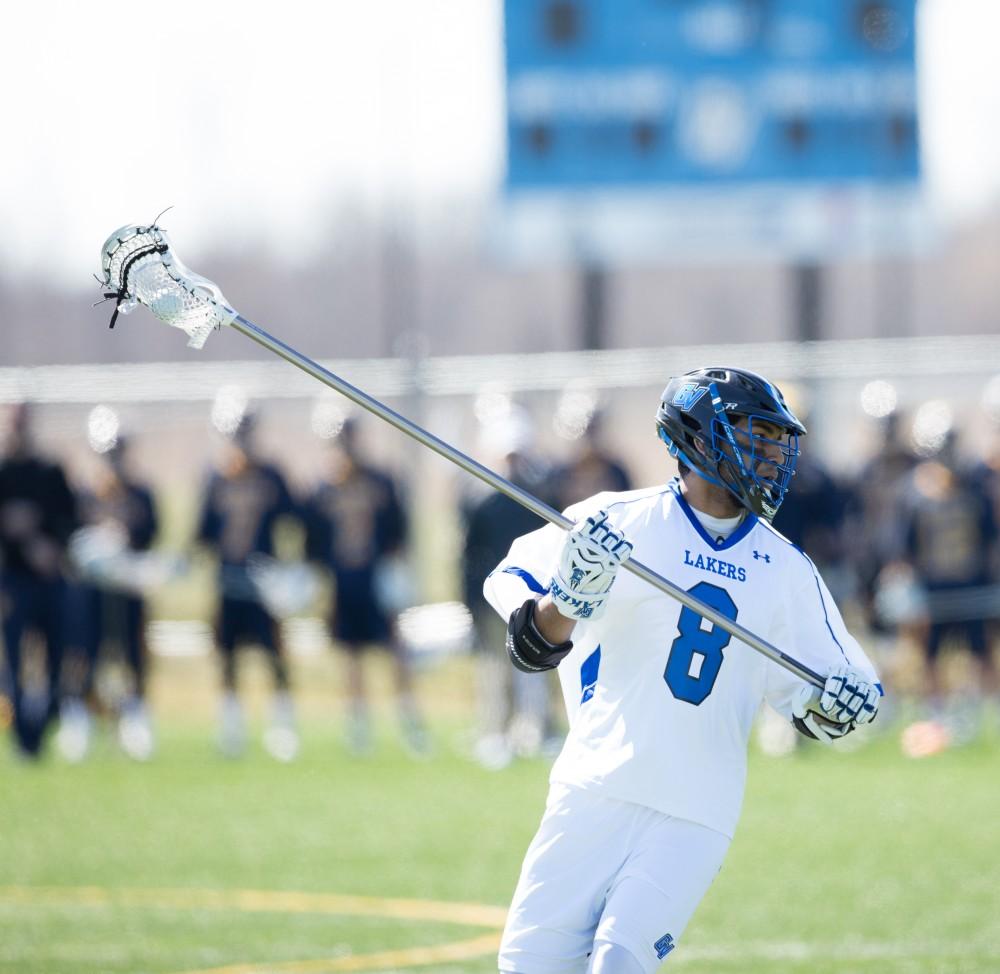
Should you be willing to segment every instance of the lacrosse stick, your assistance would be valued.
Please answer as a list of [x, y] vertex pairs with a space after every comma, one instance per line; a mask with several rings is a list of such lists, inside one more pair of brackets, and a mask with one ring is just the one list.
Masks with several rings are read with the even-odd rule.
[[[156, 225], [123, 227], [110, 236], [102, 248], [103, 283], [106, 297], [117, 300], [112, 325], [118, 314], [129, 314], [139, 303], [148, 307], [157, 318], [187, 333], [190, 346], [201, 348], [211, 331], [228, 325], [385, 421], [552, 524], [567, 530], [574, 526], [568, 518], [531, 495], [261, 329], [230, 306], [219, 288], [212, 282], [188, 270], [176, 256], [165, 233]], [[822, 676], [632, 558], [623, 567], [818, 689], [824, 687]]]

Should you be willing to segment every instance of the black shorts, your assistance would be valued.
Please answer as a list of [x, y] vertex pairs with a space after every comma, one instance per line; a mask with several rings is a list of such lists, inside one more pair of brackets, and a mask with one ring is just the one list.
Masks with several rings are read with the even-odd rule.
[[378, 603], [374, 591], [373, 571], [361, 570], [353, 572], [340, 572], [336, 574], [336, 602], [330, 625], [332, 637], [337, 641], [346, 644], [348, 649], [357, 651], [367, 644], [386, 643], [390, 641], [391, 630], [390, 621]]
[[[928, 631], [926, 651], [928, 659], [936, 659], [944, 643], [954, 640], [965, 646], [974, 656], [985, 659], [989, 652], [986, 621], [982, 619], [968, 618], [952, 620], [945, 619], [932, 623]], [[948, 607], [949, 603], [961, 603], [964, 597], [975, 597], [988, 582], [987, 578], [978, 578], [962, 585], [940, 585], [928, 584], [926, 588], [932, 619], [937, 601], [942, 609]]]
[[76, 645], [84, 650], [88, 669], [87, 682], [88, 690], [103, 649], [109, 644], [112, 650], [120, 653], [125, 663], [142, 683], [146, 662], [144, 635], [146, 613], [142, 599], [128, 594], [104, 590], [88, 585], [79, 585], [70, 587], [70, 607], [68, 617], [72, 625], [72, 636], [67, 639], [68, 646]]
[[985, 659], [990, 651], [986, 631], [986, 623], [982, 620], [969, 621], [936, 623], [931, 625], [928, 635], [926, 651], [928, 659], [934, 660], [939, 654], [942, 646], [947, 639], [954, 639], [964, 645], [975, 657]]
[[220, 649], [225, 653], [232, 653], [239, 642], [255, 644], [273, 653], [278, 653], [277, 621], [258, 602], [222, 597], [217, 622], [217, 641]]

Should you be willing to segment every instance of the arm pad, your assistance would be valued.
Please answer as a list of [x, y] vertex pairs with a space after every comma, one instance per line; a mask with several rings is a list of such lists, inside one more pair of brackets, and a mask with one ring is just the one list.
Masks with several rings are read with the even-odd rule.
[[573, 648], [573, 644], [570, 640], [560, 644], [552, 644], [541, 635], [534, 622], [534, 615], [536, 600], [532, 598], [527, 600], [511, 614], [508, 624], [506, 640], [506, 648], [513, 665], [522, 672], [535, 673], [554, 669], [559, 663]]

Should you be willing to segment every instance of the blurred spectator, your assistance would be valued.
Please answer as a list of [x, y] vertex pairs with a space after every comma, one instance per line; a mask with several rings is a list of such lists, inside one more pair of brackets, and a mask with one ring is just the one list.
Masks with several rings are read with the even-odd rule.
[[274, 560], [276, 523], [284, 516], [300, 516], [280, 469], [257, 456], [254, 432], [257, 418], [237, 389], [222, 389], [213, 408], [213, 422], [224, 438], [218, 467], [211, 475], [205, 491], [196, 539], [212, 549], [219, 558], [219, 599], [216, 632], [222, 658], [223, 696], [220, 716], [219, 747], [226, 756], [239, 756], [247, 745], [245, 717], [237, 696], [236, 649], [239, 644], [254, 644], [265, 650], [272, 668], [275, 688], [269, 727], [264, 736], [265, 747], [277, 760], [292, 760], [298, 752], [299, 741], [280, 626], [266, 603], [267, 592], [260, 582], [260, 568]]
[[[476, 635], [479, 736], [475, 748], [477, 760], [486, 767], [498, 769], [508, 764], [515, 754], [529, 757], [539, 752], [550, 729], [548, 680], [512, 669], [505, 650], [506, 624], [485, 601], [482, 585], [490, 571], [506, 557], [513, 539], [543, 526], [544, 521], [504, 494], [493, 491], [467, 501], [464, 505], [465, 535], [462, 567], [464, 599], [471, 612]], [[478, 448], [483, 460], [508, 480], [546, 502], [555, 500], [546, 494], [547, 473], [533, 457], [534, 429], [527, 412], [513, 404], [508, 411], [488, 420], [480, 429]]]
[[879, 437], [871, 458], [861, 469], [850, 493], [848, 504], [849, 525], [847, 542], [856, 564], [861, 598], [871, 629], [884, 634], [893, 628], [876, 610], [876, 592], [883, 570], [901, 557], [904, 541], [900, 512], [909, 476], [917, 462], [917, 458], [905, 441], [900, 413], [893, 412], [880, 420]]
[[409, 600], [409, 578], [405, 560], [408, 528], [406, 515], [392, 477], [363, 460], [356, 418], [347, 418], [330, 440], [324, 477], [308, 503], [308, 556], [331, 573], [336, 593], [330, 624], [332, 638], [346, 649], [348, 704], [347, 744], [354, 754], [368, 753], [372, 746], [371, 709], [365, 676], [364, 651], [378, 645], [387, 648], [392, 658], [398, 710], [404, 744], [415, 754], [425, 754], [429, 744], [414, 694], [410, 661], [396, 630], [396, 616]]
[[[976, 489], [989, 499], [992, 509], [994, 523], [1000, 528], [1000, 416], [995, 407], [988, 411], [992, 426], [982, 457], [970, 470], [970, 477]], [[1000, 640], [1000, 599], [993, 598], [991, 617], [987, 623], [987, 635], [993, 663], [996, 667], [996, 653]], [[993, 548], [990, 576], [996, 585], [1000, 585], [1000, 541]]]
[[562, 510], [574, 503], [603, 491], [626, 491], [631, 489], [631, 480], [624, 464], [609, 451], [603, 442], [603, 413], [595, 408], [582, 419], [582, 430], [574, 445], [575, 449], [571, 458], [565, 463], [557, 467], [552, 475], [551, 493], [556, 507]]
[[[850, 496], [849, 490], [835, 480], [806, 436], [800, 440], [801, 451], [791, 486], [773, 520], [774, 527], [814, 561], [837, 602], [853, 596], [856, 587], [853, 562], [846, 557], [845, 542], [846, 515]], [[784, 718], [768, 705], [761, 710], [757, 731], [758, 744], [765, 753], [775, 756], [784, 755], [802, 747], [805, 739], [794, 730]], [[805, 405], [796, 405], [796, 413], [808, 428], [811, 424]], [[802, 403], [803, 395], [797, 391], [789, 396], [790, 401]]]
[[[1000, 417], [997, 417], [990, 432], [981, 458], [970, 467], [969, 476], [974, 485], [991, 503], [994, 521], [1000, 526]], [[994, 549], [994, 560], [991, 573], [994, 578], [1000, 579], [1000, 544]]]
[[87, 435], [100, 461], [91, 489], [81, 493], [80, 505], [83, 528], [71, 544], [71, 550], [78, 553], [83, 545], [103, 551], [93, 559], [91, 572], [78, 554], [76, 561], [84, 580], [75, 586], [78, 622], [88, 661], [86, 688], [89, 692], [103, 656], [110, 650], [123, 667], [125, 678], [121, 701], [114, 701], [118, 710], [118, 737], [124, 752], [138, 761], [151, 758], [154, 747], [153, 731], [145, 701], [147, 660], [145, 640], [146, 608], [140, 583], [141, 573], [135, 555], [148, 550], [157, 531], [157, 518], [152, 491], [129, 472], [127, 439], [118, 430], [117, 416], [106, 407], [97, 407], [92, 413]]
[[[994, 594], [993, 560], [997, 541], [997, 525], [991, 500], [977, 480], [964, 472], [954, 452], [954, 440], [951, 436], [939, 454], [920, 463], [912, 472], [910, 497], [902, 520], [905, 542], [904, 554], [925, 597], [927, 616], [924, 640], [932, 709], [941, 715], [947, 690], [940, 663], [941, 649], [949, 638], [963, 644], [975, 661], [976, 677], [973, 685], [989, 696], [996, 696], [998, 686], [987, 636], [986, 621], [992, 613]], [[963, 720], [960, 713], [951, 719]], [[958, 729], [972, 732], [971, 726]]]
[[[32, 438], [32, 407], [22, 402], [9, 411], [4, 457], [0, 462], [0, 536], [3, 633], [16, 748], [22, 756], [34, 758], [40, 756], [45, 730], [57, 707], [64, 643], [66, 544], [77, 523], [76, 502], [61, 465], [39, 456]], [[31, 651], [27, 637], [29, 632], [40, 638]]]
[[810, 557], [815, 562], [838, 602], [852, 594], [851, 568], [846, 561], [844, 530], [849, 496], [847, 490], [836, 481], [816, 454], [805, 442], [796, 467], [794, 481], [773, 521], [775, 528]]

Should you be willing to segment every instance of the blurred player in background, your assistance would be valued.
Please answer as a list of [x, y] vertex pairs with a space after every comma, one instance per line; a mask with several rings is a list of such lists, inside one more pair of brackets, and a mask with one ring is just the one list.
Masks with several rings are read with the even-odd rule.
[[[976, 489], [989, 499], [992, 507], [994, 523], [1000, 527], [1000, 376], [995, 376], [984, 389], [982, 405], [989, 425], [979, 459], [971, 466], [970, 475]], [[988, 629], [992, 651], [1000, 648], [1000, 599], [993, 602]], [[1000, 542], [994, 546], [990, 577], [1000, 585]]]
[[[944, 721], [954, 741], [972, 738], [979, 729], [982, 695], [995, 700], [999, 688], [987, 632], [987, 621], [995, 605], [994, 572], [998, 534], [992, 499], [983, 488], [982, 481], [965, 469], [957, 456], [954, 432], [949, 433], [937, 454], [919, 463], [912, 473], [907, 505], [901, 521], [904, 539], [904, 555], [926, 600], [927, 622], [923, 633], [932, 718]], [[942, 671], [941, 651], [947, 640], [955, 640], [971, 653], [975, 666], [975, 676], [966, 694], [972, 700], [958, 701], [955, 707], [946, 707], [947, 684]]]
[[413, 754], [424, 754], [429, 747], [426, 732], [414, 694], [410, 659], [396, 632], [396, 616], [409, 600], [409, 578], [405, 560], [408, 530], [407, 518], [392, 476], [365, 461], [359, 437], [358, 420], [351, 416], [326, 425], [314, 415], [314, 429], [330, 442], [323, 477], [308, 502], [308, 556], [332, 576], [335, 597], [330, 624], [332, 639], [346, 651], [348, 706], [347, 745], [357, 755], [369, 753], [373, 743], [371, 708], [365, 675], [364, 656], [368, 649], [384, 646], [391, 654], [399, 719], [404, 744]]
[[[815, 563], [838, 601], [854, 594], [853, 567], [849, 561], [845, 544], [845, 523], [850, 500], [850, 490], [834, 478], [814, 450], [804, 450], [799, 458], [795, 470], [794, 490], [790, 490], [773, 520], [774, 526], [790, 541], [805, 552]], [[803, 416], [803, 422], [808, 424], [808, 416]]]
[[[474, 756], [485, 767], [497, 770], [507, 765], [515, 755], [529, 757], [538, 753], [549, 730], [549, 682], [511, 669], [504, 648], [507, 624], [491, 609], [483, 594], [483, 581], [507, 551], [515, 538], [543, 526], [540, 518], [498, 491], [474, 494], [463, 505], [465, 532], [462, 563], [464, 599], [471, 612], [476, 636], [476, 672], [479, 728]], [[477, 444], [482, 460], [511, 482], [549, 503], [546, 472], [534, 457], [535, 430], [530, 417], [523, 408], [513, 405], [481, 425]]]
[[[558, 510], [603, 491], [626, 491], [632, 488], [631, 479], [623, 462], [612, 454], [604, 442], [604, 413], [594, 402], [577, 417], [557, 416], [557, 431], [574, 438], [574, 450], [569, 460], [555, 468], [552, 474], [551, 492]], [[563, 421], [559, 428], [560, 417]]]
[[265, 748], [278, 760], [292, 760], [298, 753], [299, 741], [279, 621], [267, 607], [257, 568], [275, 556], [275, 530], [280, 518], [301, 515], [279, 468], [259, 458], [255, 443], [256, 417], [240, 390], [225, 386], [216, 398], [212, 415], [213, 423], [222, 436], [221, 455], [205, 491], [196, 539], [217, 553], [219, 564], [219, 601], [216, 623], [216, 637], [222, 659], [223, 697], [220, 715], [219, 747], [226, 756], [240, 756], [246, 745], [246, 721], [237, 695], [236, 648], [243, 644], [255, 645], [265, 650], [273, 672], [275, 691], [271, 707], [270, 724], [264, 735]]
[[[526, 857], [503, 937], [498, 962], [503, 974], [651, 974], [674, 948], [722, 864], [738, 819], [745, 781], [747, 745], [755, 715], [765, 699], [803, 734], [830, 744], [876, 717], [880, 694], [874, 669], [849, 632], [812, 562], [769, 525], [790, 484], [804, 428], [773, 385], [752, 373], [726, 368], [701, 369], [669, 381], [656, 418], [661, 438], [679, 463], [679, 478], [660, 488], [597, 495], [566, 510], [576, 526], [568, 533], [550, 525], [518, 539], [485, 584], [487, 597], [508, 624], [507, 648], [515, 667], [537, 673], [557, 666], [571, 723], [567, 741], [553, 769], [546, 813]], [[629, 573], [615, 574], [633, 550], [638, 559], [726, 616], [780, 647], [826, 678], [821, 691], [746, 646], [730, 645], [731, 635]]]
[[877, 611], [877, 596], [883, 573], [888, 567], [890, 575], [902, 556], [904, 540], [900, 515], [909, 477], [918, 459], [905, 438], [903, 417], [894, 410], [879, 421], [878, 439], [870, 459], [861, 469], [854, 484], [848, 504], [847, 543], [857, 567], [862, 602], [869, 625], [875, 633], [890, 634], [893, 626]]
[[129, 468], [129, 442], [120, 430], [116, 413], [100, 405], [91, 412], [88, 424], [88, 440], [99, 461], [91, 488], [80, 493], [80, 509], [83, 528], [71, 547], [75, 552], [85, 543], [93, 550], [103, 546], [101, 557], [93, 560], [95, 571], [89, 572], [79, 565], [84, 580], [75, 587], [79, 614], [78, 625], [86, 650], [88, 663], [87, 692], [92, 689], [93, 680], [108, 651], [123, 665], [125, 681], [122, 700], [114, 702], [119, 707], [118, 736], [123, 751], [135, 760], [149, 760], [155, 745], [152, 725], [146, 703], [147, 649], [145, 640], [146, 608], [135, 555], [149, 550], [157, 531], [157, 517], [152, 489], [135, 478]]
[[[4, 457], [0, 462], [0, 552], [2, 556], [0, 587], [7, 679], [12, 700], [15, 746], [22, 757], [39, 757], [46, 728], [57, 707], [64, 645], [66, 544], [77, 523], [76, 501], [61, 465], [39, 455], [33, 440], [32, 407], [23, 402], [8, 410]], [[29, 634], [37, 637], [33, 652], [29, 651]]]
[[[847, 556], [845, 545], [845, 518], [850, 496], [849, 489], [835, 481], [814, 450], [807, 446], [797, 459], [793, 489], [786, 494], [772, 523], [790, 542], [800, 548], [815, 564], [836, 602], [856, 596], [857, 583], [854, 564]], [[770, 706], [762, 707], [757, 729], [757, 743], [763, 752], [772, 756], [782, 756], [807, 745], [804, 737], [796, 732], [784, 717]], [[809, 418], [796, 411], [806, 426]]]

